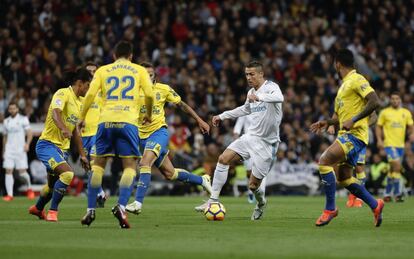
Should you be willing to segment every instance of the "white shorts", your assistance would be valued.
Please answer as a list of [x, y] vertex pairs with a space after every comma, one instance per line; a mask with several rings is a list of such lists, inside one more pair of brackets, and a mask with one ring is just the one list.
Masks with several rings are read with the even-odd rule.
[[251, 159], [248, 159], [243, 161], [244, 167], [245, 167], [247, 171], [251, 171], [252, 169], [252, 163]]
[[243, 135], [228, 146], [228, 149], [232, 150], [241, 156], [243, 160], [251, 159], [251, 167], [252, 173], [255, 177], [259, 179], [263, 179], [269, 172], [271, 168], [276, 157], [277, 150], [279, 145], [279, 141], [273, 144], [270, 144], [261, 139], [260, 137], [248, 135]]
[[16, 154], [11, 154], [5, 153], [3, 163], [3, 168], [8, 169], [24, 170], [28, 169], [28, 162], [27, 153], [23, 152], [24, 153]]

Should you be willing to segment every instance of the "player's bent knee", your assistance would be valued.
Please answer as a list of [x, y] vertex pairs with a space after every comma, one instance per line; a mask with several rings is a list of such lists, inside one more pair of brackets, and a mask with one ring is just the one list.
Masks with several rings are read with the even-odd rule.
[[63, 183], [67, 185], [71, 185], [70, 184], [74, 176], [74, 173], [70, 171], [66, 171], [68, 172], [64, 172], [59, 175], [59, 180]]
[[219, 157], [218, 161], [220, 164], [227, 165], [230, 163], [230, 157], [224, 153], [222, 153]]
[[260, 184], [258, 183], [249, 183], [249, 189], [253, 192], [257, 190], [259, 188]]

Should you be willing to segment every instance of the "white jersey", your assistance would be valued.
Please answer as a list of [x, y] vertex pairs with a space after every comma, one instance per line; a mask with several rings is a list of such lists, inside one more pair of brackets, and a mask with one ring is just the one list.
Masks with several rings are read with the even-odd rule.
[[233, 133], [239, 135], [246, 134], [248, 129], [252, 123], [252, 120], [250, 115], [245, 115], [247, 116], [244, 116], [237, 118], [233, 131]]
[[9, 117], [4, 120], [4, 132], [7, 136], [7, 141], [5, 147], [5, 154], [19, 154], [24, 153], [24, 146], [26, 142], [25, 138], [26, 130], [30, 129], [30, 125], [29, 121], [27, 117], [19, 114], [14, 117]]
[[248, 94], [254, 94], [258, 97], [259, 101], [253, 102], [249, 102], [247, 98], [245, 104], [232, 110], [224, 112], [218, 116], [221, 120], [228, 119], [233, 119], [247, 115], [252, 122], [249, 128], [247, 129], [246, 134], [259, 137], [271, 144], [278, 142], [280, 142], [279, 127], [282, 120], [282, 103], [284, 99], [283, 95], [278, 85], [272, 81], [266, 80], [263, 84], [257, 91], [253, 88], [249, 90]]

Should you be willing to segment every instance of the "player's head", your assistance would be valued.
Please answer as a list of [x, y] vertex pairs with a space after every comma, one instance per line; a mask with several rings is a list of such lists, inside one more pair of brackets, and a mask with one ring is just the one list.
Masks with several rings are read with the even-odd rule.
[[90, 61], [86, 63], [84, 67], [86, 68], [86, 71], [87, 69], [92, 76], [93, 76], [96, 71], [98, 67], [98, 65], [93, 62]]
[[255, 88], [259, 87], [263, 83], [264, 79], [264, 75], [263, 66], [260, 62], [256, 61], [251, 61], [246, 65], [245, 70], [245, 75], [249, 86]]
[[129, 59], [127, 60], [132, 60], [133, 51], [133, 47], [132, 44], [127, 41], [121, 41], [115, 46], [114, 55], [114, 59], [116, 60], [122, 58]]
[[153, 83], [155, 83], [155, 72], [153, 64], [149, 62], [141, 62], [140, 65], [144, 67], [145, 69], [146, 67], [146, 69], [149, 74], [150, 78]]
[[334, 61], [334, 65], [337, 72], [339, 73], [340, 70], [344, 68], [351, 69], [355, 68], [354, 67], [354, 56], [352, 52], [348, 49], [340, 49], [335, 55]]
[[67, 83], [73, 87], [78, 96], [85, 96], [85, 95], [89, 88], [89, 84], [92, 78], [92, 76], [90, 72], [85, 68], [80, 68], [75, 71], [69, 71], [65, 73], [65, 76]]
[[16, 102], [10, 102], [8, 106], [8, 111], [11, 116], [14, 117], [18, 114], [19, 110], [18, 106]]
[[401, 98], [399, 93], [397, 92], [392, 92], [390, 96], [390, 103], [393, 108], [397, 108], [401, 106]]

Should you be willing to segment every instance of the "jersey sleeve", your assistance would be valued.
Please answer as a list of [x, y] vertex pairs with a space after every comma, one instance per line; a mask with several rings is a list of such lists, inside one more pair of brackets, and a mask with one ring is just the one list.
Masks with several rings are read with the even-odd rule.
[[30, 124], [29, 120], [27, 116], [24, 116], [22, 122], [23, 120], [23, 126], [24, 130], [29, 130], [30, 128]]
[[68, 103], [68, 98], [69, 96], [65, 89], [59, 89], [54, 95], [52, 99], [51, 105], [51, 109], [54, 110], [54, 109], [58, 109], [62, 111], [66, 105], [67, 101]]
[[377, 122], [377, 125], [382, 126], [385, 124], [385, 112], [384, 110], [380, 112]]
[[413, 120], [411, 112], [408, 110], [406, 112], [407, 114], [406, 119], [407, 117], [406, 121], [406, 125], [413, 125]]
[[166, 98], [166, 101], [172, 103], [176, 104], [181, 102], [181, 97], [169, 86], [168, 86]]
[[367, 80], [363, 78], [360, 78], [360, 79], [353, 83], [353, 88], [357, 93], [359, 95], [364, 98], [369, 94], [372, 92], [374, 92], [374, 89], [372, 88]]
[[[93, 78], [90, 84], [89, 90], [87, 92], [84, 99], [83, 104], [84, 109], [82, 109], [81, 119], [85, 118], [89, 108], [95, 99], [96, 96], [101, 87], [102, 82], [101, 69], [98, 69], [95, 73]], [[85, 108], [87, 107], [88, 109]]]
[[142, 69], [140, 75], [140, 85], [142, 89], [142, 90], [147, 97], [152, 97], [154, 96], [153, 89], [153, 85], [151, 81], [150, 77], [148, 73], [145, 69]]

